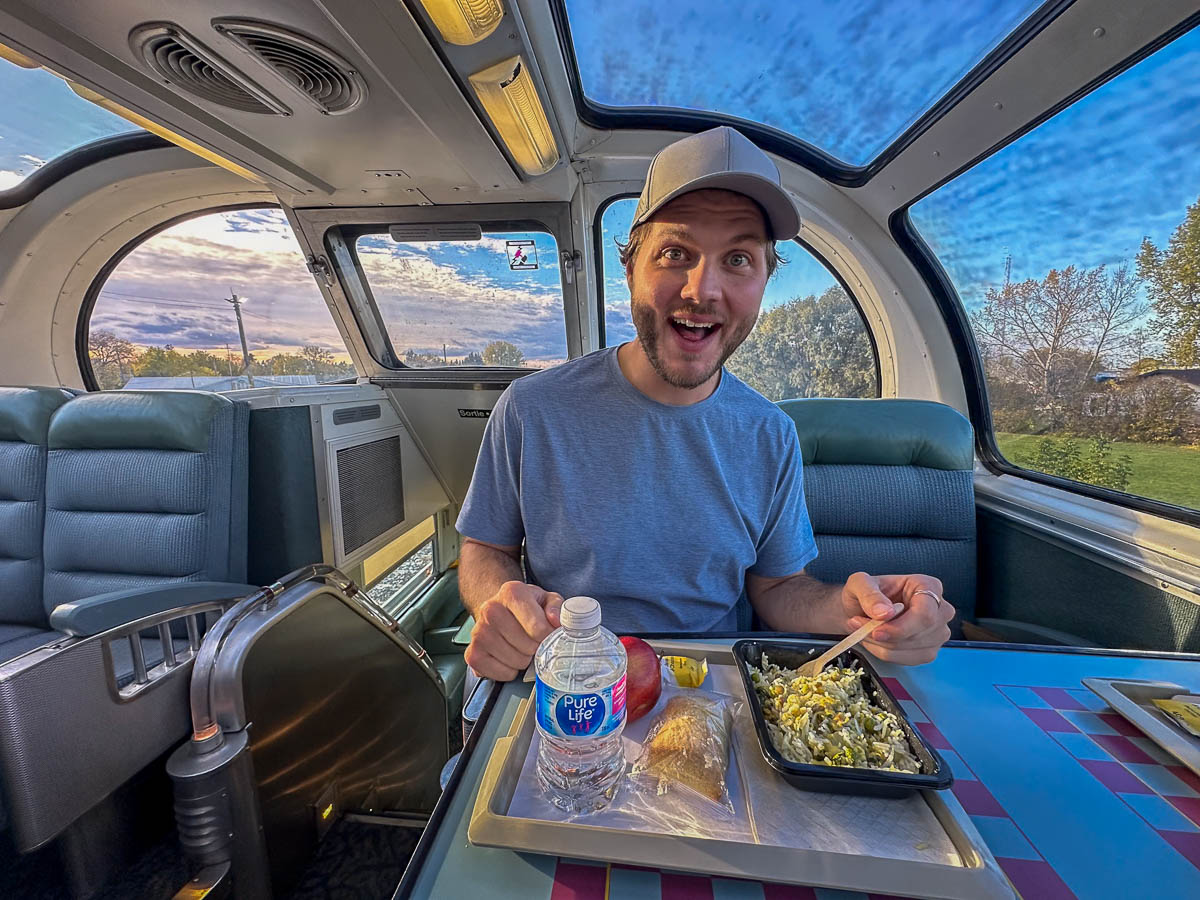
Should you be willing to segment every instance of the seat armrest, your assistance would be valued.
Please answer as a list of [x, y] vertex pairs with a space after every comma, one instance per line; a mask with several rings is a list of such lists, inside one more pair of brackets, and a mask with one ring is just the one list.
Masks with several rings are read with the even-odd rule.
[[240, 599], [260, 589], [254, 585], [220, 582], [186, 582], [108, 592], [57, 606], [50, 615], [50, 625], [54, 629], [76, 637], [91, 636], [147, 616], [172, 609], [201, 603]]
[[452, 640], [454, 644], [465, 647], [470, 643], [473, 632], [475, 621], [472, 616], [468, 616], [461, 626], [458, 626], [455, 634]]
[[445, 627], [430, 629], [426, 631], [423, 637], [422, 644], [427, 652], [431, 655], [462, 654], [464, 647], [455, 642], [454, 638], [460, 630], [460, 626], [454, 625]]

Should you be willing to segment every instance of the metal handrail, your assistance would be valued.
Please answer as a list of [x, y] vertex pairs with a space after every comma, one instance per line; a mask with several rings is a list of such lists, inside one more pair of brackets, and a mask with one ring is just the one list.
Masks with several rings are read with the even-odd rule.
[[239, 622], [255, 611], [269, 609], [279, 595], [291, 587], [308, 580], [318, 578], [331, 583], [359, 605], [395, 628], [397, 624], [372, 604], [362, 604], [358, 599], [359, 589], [355, 583], [335, 567], [323, 564], [311, 564], [297, 569], [236, 603], [222, 616], [205, 637], [196, 656], [190, 687], [190, 704], [193, 729], [192, 741], [198, 752], [207, 753], [219, 748], [225, 741], [214, 713], [210, 690], [212, 673], [225, 642]]
[[[227, 605], [218, 601], [208, 601], [159, 612], [108, 630], [100, 636], [103, 644], [108, 647], [120, 640], [127, 640], [134, 668], [134, 681], [123, 689], [116, 682], [116, 674], [112, 674], [117, 695], [123, 700], [128, 700], [156, 681], [158, 677], [194, 659], [199, 648], [200, 616], [210, 613], [223, 613]], [[141, 633], [156, 629], [163, 648], [163, 661], [152, 668], [147, 665], [141, 641]], [[181, 620], [185, 621], [189, 637], [189, 650], [181, 653], [175, 649], [171, 634], [171, 624]]]

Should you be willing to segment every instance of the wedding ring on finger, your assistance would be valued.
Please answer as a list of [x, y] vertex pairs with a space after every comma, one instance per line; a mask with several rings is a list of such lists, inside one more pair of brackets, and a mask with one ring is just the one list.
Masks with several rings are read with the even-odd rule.
[[927, 595], [935, 599], [939, 610], [944, 602], [942, 597], [933, 591], [925, 589], [921, 589], [914, 592], [913, 596], [922, 594]]

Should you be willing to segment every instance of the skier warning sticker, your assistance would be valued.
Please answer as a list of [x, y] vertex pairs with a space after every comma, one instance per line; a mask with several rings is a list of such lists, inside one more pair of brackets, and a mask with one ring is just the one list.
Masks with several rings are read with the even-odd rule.
[[534, 240], [506, 240], [506, 248], [510, 270], [535, 270], [539, 268], [536, 246]]

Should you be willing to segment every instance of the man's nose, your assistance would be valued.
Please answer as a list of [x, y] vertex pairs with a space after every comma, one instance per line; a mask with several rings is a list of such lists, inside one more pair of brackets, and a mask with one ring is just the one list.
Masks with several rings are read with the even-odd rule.
[[706, 304], [715, 302], [721, 298], [721, 288], [719, 266], [716, 260], [702, 256], [693, 267], [689, 270], [687, 280], [681, 295], [683, 299], [700, 304]]

